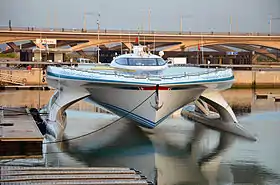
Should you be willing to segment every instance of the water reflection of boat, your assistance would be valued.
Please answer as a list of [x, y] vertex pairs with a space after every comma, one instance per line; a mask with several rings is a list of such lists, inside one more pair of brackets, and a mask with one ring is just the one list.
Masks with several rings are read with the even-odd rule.
[[[252, 143], [225, 132], [219, 132], [208, 129], [200, 124], [194, 124], [190, 121], [179, 118], [168, 118], [154, 129], [147, 129], [135, 126], [135, 124], [129, 124], [123, 120], [117, 124], [112, 125], [98, 133], [77, 140], [69, 141], [68, 145], [64, 147], [64, 151], [69, 153], [73, 158], [84, 163], [89, 166], [123, 166], [136, 168], [142, 172], [150, 180], [156, 181], [160, 184], [201, 184], [201, 185], [245, 183], [265, 184], [269, 182], [275, 182], [273, 184], [279, 184], [279, 177], [275, 170], [271, 170], [271, 165], [267, 164], [267, 160], [277, 160], [277, 155], [271, 154], [268, 159], [264, 158], [251, 158], [255, 154], [268, 153], [261, 150], [265, 146], [270, 146], [269, 143], [258, 142]], [[94, 130], [106, 124], [117, 118], [111, 115], [107, 117], [99, 117], [95, 118], [91, 113], [73, 114], [73, 111], [69, 111], [68, 124], [65, 133], [68, 139], [74, 137], [86, 132], [90, 129]], [[273, 128], [269, 128], [262, 131], [263, 136], [261, 141], [270, 138], [271, 142], [277, 139], [269, 137], [264, 133]], [[251, 125], [253, 130], [259, 129], [261, 125], [256, 125], [256, 121]], [[77, 129], [77, 121], [79, 121], [79, 129]], [[273, 127], [276, 133], [278, 127]], [[275, 120], [277, 124], [279, 115]], [[272, 145], [270, 151], [276, 146]], [[55, 161], [55, 164], [63, 164]], [[273, 123], [271, 126], [278, 125]], [[92, 122], [101, 124], [92, 124]]]
[[[220, 166], [223, 153], [229, 148], [234, 140], [234, 136], [226, 133], [219, 134], [214, 131], [209, 130], [205, 127], [201, 125], [195, 125], [186, 120], [179, 118], [175, 119], [167, 119], [150, 133], [149, 129], [141, 128], [137, 127], [132, 124], [128, 124], [121, 122], [106, 129], [102, 133], [95, 135], [91, 135], [78, 141], [71, 141], [63, 149], [69, 152], [71, 156], [77, 159], [77, 161], [82, 161], [90, 166], [123, 166], [132, 167], [142, 171], [145, 176], [159, 184], [211, 184], [221, 182], [221, 179], [229, 183], [233, 181], [232, 175], [229, 166]], [[73, 116], [71, 116], [68, 129], [73, 129], [72, 133], [81, 134], [73, 131], [75, 131], [76, 120], [72, 120]], [[82, 124], [86, 130], [90, 125], [89, 120], [97, 121], [90, 117]], [[110, 119], [104, 118], [103, 122], [110, 122]], [[70, 138], [76, 136], [70, 134]], [[70, 133], [67, 129], [65, 134]], [[145, 131], [149, 130], [149, 134]], [[125, 132], [127, 134], [120, 134]]]
[[[168, 65], [161, 57], [145, 52], [142, 46], [134, 46], [133, 53], [121, 55], [115, 58], [110, 65], [110, 70], [104, 70], [72, 68], [62, 67], [49, 67], [47, 71], [47, 76], [48, 84], [59, 91], [55, 94], [49, 104], [49, 110], [59, 111], [63, 106], [64, 110], [71, 103], [86, 97], [96, 103], [116, 114], [135, 121], [142, 126], [149, 128], [153, 128], [164, 120], [171, 114], [185, 105], [198, 99], [202, 93], [226, 89], [232, 86], [234, 77], [231, 69], [208, 69], [196, 67], [168, 67]], [[56, 121], [56, 113], [51, 113], [48, 120]], [[59, 101], [55, 102], [58, 96], [60, 96]]]

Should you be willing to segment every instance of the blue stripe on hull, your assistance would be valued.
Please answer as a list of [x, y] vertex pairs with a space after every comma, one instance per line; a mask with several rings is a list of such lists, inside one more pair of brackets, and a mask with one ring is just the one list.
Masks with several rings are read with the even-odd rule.
[[[120, 116], [124, 116], [133, 120], [140, 124], [140, 126], [144, 126], [144, 127], [152, 129], [153, 128], [157, 125], [156, 123], [149, 120], [133, 113], [129, 112], [128, 111], [118, 107], [109, 104], [98, 102], [97, 103], [106, 108], [110, 110], [116, 114]], [[95, 100], [94, 102], [96, 102]]]

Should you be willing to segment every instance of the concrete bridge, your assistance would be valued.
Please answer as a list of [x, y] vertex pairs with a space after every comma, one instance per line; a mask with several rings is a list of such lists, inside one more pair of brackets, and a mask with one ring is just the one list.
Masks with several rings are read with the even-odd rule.
[[[279, 58], [273, 54], [268, 52], [266, 48], [270, 48], [280, 50], [280, 34], [272, 34], [274, 35], [255, 33], [216, 33], [218, 32], [205, 33], [183, 32], [184, 33], [174, 32], [143, 32], [123, 30], [124, 31], [110, 30], [94, 30], [90, 31], [78, 30], [70, 30], [62, 29], [58, 30], [22, 28], [5, 29], [1, 28], [0, 31], [0, 44], [6, 43], [11, 49], [4, 51], [6, 53], [20, 50], [20, 46], [15, 44], [15, 42], [22, 41], [30, 41], [28, 43], [21, 45], [21, 49], [29, 48], [37, 45], [36, 44], [35, 40], [39, 38], [46, 39], [57, 39], [57, 48], [64, 46], [71, 46], [68, 50], [69, 52], [73, 51], [82, 54], [84, 49], [92, 47], [98, 46], [103, 50], [116, 50], [125, 49], [130, 49], [138, 37], [141, 44], [150, 45], [150, 49], [161, 48], [165, 51], [182, 50], [198, 47], [197, 45], [219, 51], [233, 51], [229, 47], [234, 47], [264, 55], [274, 59]], [[114, 47], [109, 45], [115, 43]], [[43, 46], [37, 46], [40, 48]]]

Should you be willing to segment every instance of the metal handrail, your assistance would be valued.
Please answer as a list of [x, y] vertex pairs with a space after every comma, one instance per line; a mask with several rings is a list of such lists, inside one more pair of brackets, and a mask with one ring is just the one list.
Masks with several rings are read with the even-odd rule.
[[63, 67], [61, 67], [65, 70], [69, 69], [68, 70], [80, 72], [84, 72], [92, 74], [103, 75], [112, 75], [125, 78], [144, 79], [149, 79], [147, 80], [156, 79], [160, 80], [173, 79], [189, 78], [188, 79], [195, 77], [203, 77], [214, 78], [231, 77], [233, 74], [231, 69], [227, 68], [221, 68], [208, 70], [200, 72], [189, 73], [185, 72], [180, 74], [172, 75], [137, 75], [130, 73], [126, 73], [117, 71], [111, 72], [113, 71], [104, 71], [90, 70], [86, 70], [77, 68], [73, 68], [65, 66]]
[[16, 76], [6, 73], [0, 73], [0, 81], [11, 83], [20, 85], [24, 85], [26, 84], [22, 81], [25, 79], [18, 76]]

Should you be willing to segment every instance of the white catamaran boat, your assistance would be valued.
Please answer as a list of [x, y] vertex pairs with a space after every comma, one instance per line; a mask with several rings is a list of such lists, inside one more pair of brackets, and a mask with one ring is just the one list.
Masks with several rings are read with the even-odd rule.
[[58, 90], [51, 99], [49, 105], [49, 110], [55, 110], [50, 113], [48, 120], [57, 121], [57, 112], [62, 109], [63, 111], [74, 102], [87, 97], [95, 103], [116, 114], [135, 121], [141, 126], [148, 128], [154, 128], [175, 111], [196, 100], [203, 94], [207, 94], [208, 92], [219, 91], [230, 88], [234, 79], [233, 73], [231, 69], [223, 69], [203, 68], [187, 66], [183, 67], [170, 66], [159, 56], [146, 52], [144, 46], [134, 46], [133, 53], [124, 54], [114, 58], [110, 65], [106, 67], [97, 65], [89, 69], [65, 67], [48, 67], [47, 72], [47, 78], [48, 84]]

